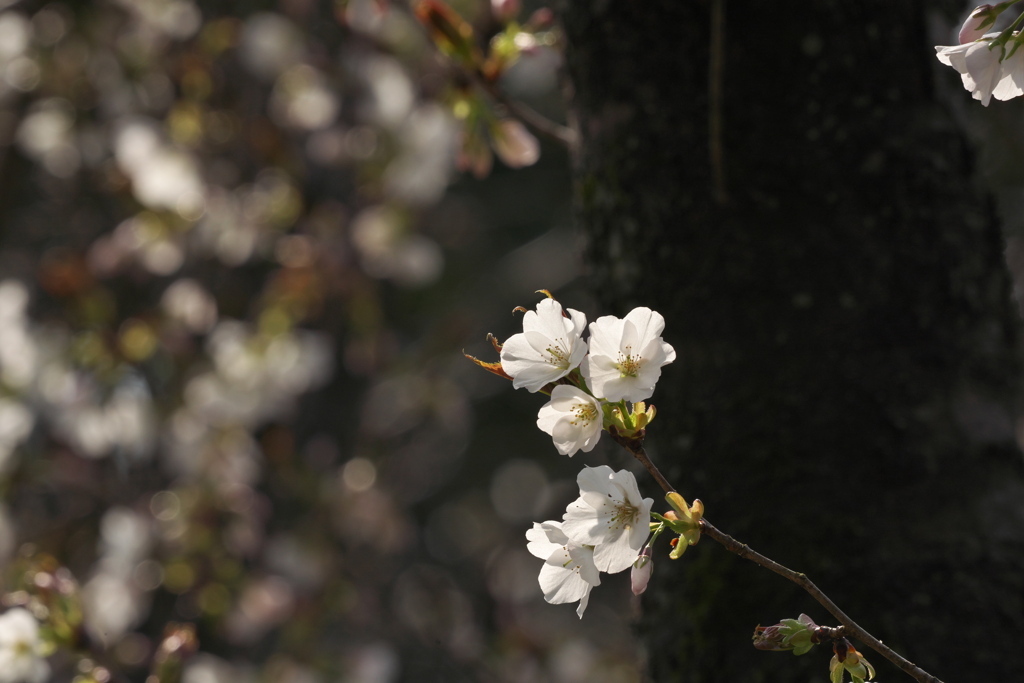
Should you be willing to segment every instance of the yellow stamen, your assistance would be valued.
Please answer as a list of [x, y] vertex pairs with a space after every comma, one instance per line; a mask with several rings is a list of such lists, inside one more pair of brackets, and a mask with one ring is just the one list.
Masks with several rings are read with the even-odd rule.
[[627, 353], [624, 354], [620, 352], [618, 362], [616, 365], [620, 372], [620, 377], [636, 377], [643, 364], [643, 359], [640, 355], [634, 356], [631, 352], [631, 347], [627, 347]]

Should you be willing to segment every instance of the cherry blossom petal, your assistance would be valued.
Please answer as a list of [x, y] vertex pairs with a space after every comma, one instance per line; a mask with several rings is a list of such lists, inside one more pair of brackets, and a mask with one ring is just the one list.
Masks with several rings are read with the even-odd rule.
[[501, 351], [501, 364], [504, 371], [513, 378], [513, 386], [535, 392], [566, 375], [578, 366], [587, 352], [587, 346], [581, 337], [586, 324], [585, 315], [568, 308], [569, 317], [564, 316], [561, 304], [552, 299], [543, 299], [537, 306], [537, 310], [525, 312], [523, 323], [523, 332], [512, 336], [504, 344]]
[[600, 402], [579, 388], [568, 385], [557, 385], [552, 391], [550, 401], [539, 409], [537, 423], [540, 429], [551, 436], [559, 453], [570, 457], [580, 450], [588, 453], [595, 447], [603, 431], [603, 414]]

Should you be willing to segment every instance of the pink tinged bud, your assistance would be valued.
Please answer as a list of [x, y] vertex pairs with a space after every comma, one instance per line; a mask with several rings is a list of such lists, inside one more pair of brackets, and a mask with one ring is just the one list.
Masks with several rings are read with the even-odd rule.
[[631, 572], [631, 584], [633, 594], [638, 596], [645, 592], [653, 571], [653, 565], [652, 552], [650, 546], [645, 546], [640, 555], [634, 563]]
[[493, 13], [496, 18], [504, 24], [515, 19], [518, 15], [521, 8], [521, 0], [491, 0], [491, 4]]
[[992, 9], [992, 5], [986, 4], [974, 9], [961, 28], [959, 34], [959, 43], [964, 44], [975, 41], [983, 36], [987, 27], [991, 25], [989, 21], [988, 11]]
[[555, 16], [553, 12], [550, 8], [541, 8], [533, 12], [527, 22], [525, 28], [532, 31], [543, 30], [551, 27], [555, 21]]
[[539, 158], [539, 142], [518, 120], [506, 119], [499, 122], [492, 132], [494, 137], [493, 146], [496, 154], [508, 167], [517, 168], [533, 165]]

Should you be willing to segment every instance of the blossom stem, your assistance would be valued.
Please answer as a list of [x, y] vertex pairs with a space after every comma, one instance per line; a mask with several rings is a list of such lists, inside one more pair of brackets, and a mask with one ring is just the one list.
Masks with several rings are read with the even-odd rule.
[[1002, 46], [1012, 37], [1014, 33], [1024, 20], [1024, 13], [1017, 17], [1017, 18], [992, 41], [992, 43]]
[[804, 574], [790, 569], [768, 558], [719, 530], [703, 518], [700, 522], [702, 533], [723, 546], [726, 550], [766, 568], [798, 585], [808, 593], [844, 626], [847, 633], [861, 641], [887, 659], [904, 672], [920, 683], [943, 683], [940, 679], [930, 674], [903, 657], [869, 633], [848, 616]]
[[1019, 17], [1014, 21], [1008, 29], [1011, 33], [1017, 29], [1021, 24], [1024, 19], [1024, 13], [1023, 11]]
[[611, 437], [632, 453], [635, 458], [640, 461], [663, 490], [667, 493], [675, 492], [675, 490], [650, 459], [642, 445], [642, 440], [628, 437], [623, 437], [612, 431]]

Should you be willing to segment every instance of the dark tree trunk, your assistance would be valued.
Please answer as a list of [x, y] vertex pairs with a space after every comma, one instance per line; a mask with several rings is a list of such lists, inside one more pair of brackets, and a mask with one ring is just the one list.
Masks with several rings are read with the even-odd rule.
[[[972, 181], [971, 155], [963, 137], [932, 90], [936, 76], [958, 83], [954, 72], [938, 72], [922, 3], [885, 1], [776, 3], [715, 0], [575, 1], [564, 13], [575, 113], [583, 139], [575, 171], [578, 218], [585, 235], [593, 285], [606, 313], [623, 314], [637, 304], [663, 312], [680, 359], [665, 372], [653, 399], [659, 409], [648, 448], [684, 496], [704, 499], [709, 521], [780, 562], [807, 573], [861, 625], [946, 682], [1022, 680], [1019, 638], [1024, 632], [1024, 468], [1014, 440], [1013, 400], [1018, 386], [1017, 319], [991, 204]], [[650, 648], [651, 678], [658, 682], [827, 680], [830, 652], [815, 651], [803, 657], [755, 651], [749, 641], [753, 628], [806, 612], [823, 625], [836, 622], [796, 587], [705, 540], [676, 564], [660, 555], [640, 627]], [[857, 644], [887, 682], [907, 679], [878, 655]], [[721, 66], [715, 67], [715, 9], [721, 9]]]

